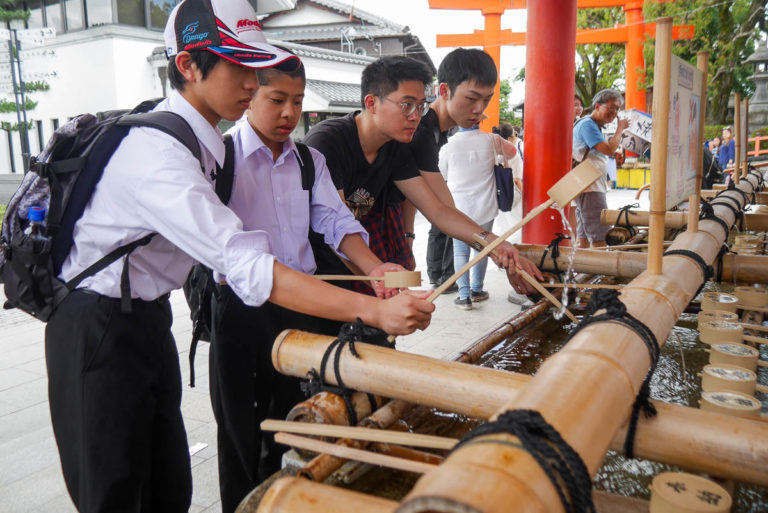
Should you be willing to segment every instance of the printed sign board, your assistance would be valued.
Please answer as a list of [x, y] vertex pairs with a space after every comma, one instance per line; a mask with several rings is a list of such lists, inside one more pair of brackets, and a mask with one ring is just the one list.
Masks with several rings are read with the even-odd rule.
[[620, 143], [621, 147], [629, 151], [639, 155], [645, 155], [650, 147], [652, 139], [652, 119], [650, 115], [636, 109], [632, 109], [628, 111], [629, 115], [629, 127], [623, 131]]
[[673, 55], [671, 64], [670, 87], [670, 104], [668, 132], [668, 148], [666, 178], [666, 209], [668, 210], [686, 200], [695, 192], [697, 172], [696, 165], [697, 153], [702, 151], [699, 145], [699, 121], [701, 110], [701, 99], [700, 94], [703, 77], [702, 72], [682, 59]]

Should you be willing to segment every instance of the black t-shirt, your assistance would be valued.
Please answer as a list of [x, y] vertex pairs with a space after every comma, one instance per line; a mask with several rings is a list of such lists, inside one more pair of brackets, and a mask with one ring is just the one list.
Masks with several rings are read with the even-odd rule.
[[439, 172], [438, 161], [439, 151], [441, 147], [447, 143], [447, 132], [440, 132], [439, 119], [437, 114], [433, 109], [429, 109], [428, 113], [423, 117], [415, 133], [411, 142], [408, 146], [419, 170], [427, 172]]
[[374, 162], [369, 164], [363, 153], [355, 120], [358, 111], [343, 117], [324, 121], [313, 127], [303, 142], [323, 153], [332, 178], [336, 187], [343, 190], [348, 205], [359, 221], [380, 199], [387, 199], [389, 187], [394, 181], [405, 180], [419, 176], [418, 169], [405, 145], [392, 140], [382, 146]]
[[[392, 140], [381, 147], [374, 162], [369, 164], [363, 153], [355, 120], [358, 111], [343, 117], [324, 121], [312, 128], [304, 140], [307, 145], [320, 151], [325, 157], [327, 166], [337, 189], [343, 190], [346, 203], [359, 221], [373, 208], [382, 209], [384, 204], [403, 200], [394, 198], [396, 189], [393, 182], [413, 178], [420, 175], [412, 156], [405, 145]], [[346, 267], [320, 237], [311, 235], [310, 239], [314, 250], [318, 274], [350, 274]]]

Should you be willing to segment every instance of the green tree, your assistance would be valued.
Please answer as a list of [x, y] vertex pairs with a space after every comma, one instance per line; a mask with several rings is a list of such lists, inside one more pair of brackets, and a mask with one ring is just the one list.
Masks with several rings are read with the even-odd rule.
[[[667, 3], [645, 3], [644, 12], [647, 21], [662, 16], [672, 16], [675, 24], [689, 24], [695, 27], [694, 39], [674, 41], [673, 53], [690, 62], [695, 64], [697, 51], [709, 50], [708, 101], [707, 116], [712, 122], [722, 124], [728, 123], [728, 101], [732, 92], [738, 92], [745, 96], [751, 95], [755, 87], [748, 78], [752, 73], [751, 67], [743, 64], [744, 60], [755, 51], [755, 43], [760, 36], [760, 27], [765, 27], [766, 0], [680, 0]], [[648, 41], [645, 52], [648, 82], [652, 84], [654, 58], [652, 41]]]
[[509, 97], [511, 93], [511, 85], [509, 79], [503, 79], [500, 84], [500, 104], [499, 115], [500, 123], [507, 123], [514, 126], [515, 125], [522, 126], [522, 120], [516, 117], [513, 111], [512, 107], [509, 103]]
[[[613, 43], [575, 45], [577, 57], [575, 80], [575, 92], [586, 108], [590, 108], [592, 99], [598, 91], [606, 88], [615, 87], [618, 80], [624, 78], [624, 45]], [[599, 9], [579, 9], [577, 15], [577, 29], [591, 29], [608, 28], [624, 23], [624, 14], [622, 8], [603, 8]]]

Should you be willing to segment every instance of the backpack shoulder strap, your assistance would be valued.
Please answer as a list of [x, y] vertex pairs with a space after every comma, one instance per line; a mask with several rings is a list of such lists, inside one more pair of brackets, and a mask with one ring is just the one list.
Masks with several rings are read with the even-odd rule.
[[302, 179], [302, 189], [310, 192], [310, 202], [311, 200], [311, 194], [315, 179], [315, 168], [313, 159], [310, 151], [307, 145], [297, 142], [295, 144], [298, 151], [299, 159], [299, 163]]
[[201, 159], [201, 149], [197, 138], [194, 132], [188, 123], [178, 114], [168, 111], [150, 111], [152, 112], [129, 114], [122, 116], [116, 124], [121, 126], [138, 127], [150, 127], [161, 131], [175, 138], [181, 143], [199, 160]]
[[223, 167], [216, 173], [215, 191], [221, 202], [227, 206], [231, 198], [233, 187], [235, 161], [234, 154], [234, 142], [231, 134], [226, 134], [223, 138], [225, 149], [225, 158]]

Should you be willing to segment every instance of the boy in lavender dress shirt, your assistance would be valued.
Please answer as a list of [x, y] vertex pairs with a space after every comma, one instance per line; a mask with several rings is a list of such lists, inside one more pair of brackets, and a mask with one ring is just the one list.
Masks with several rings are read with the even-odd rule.
[[[269, 235], [271, 252], [280, 263], [304, 273], [313, 274], [316, 267], [308, 237], [310, 228], [322, 235], [329, 246], [349, 259], [367, 275], [383, 275], [384, 271], [404, 271], [400, 265], [383, 263], [368, 249], [368, 235], [343, 202], [334, 185], [322, 154], [315, 149], [309, 149], [315, 168], [315, 179], [311, 191], [303, 190], [299, 153], [290, 136], [300, 119], [305, 86], [304, 66], [291, 73], [272, 69], [258, 71], [259, 87], [243, 120], [230, 131], [234, 141], [235, 173], [231, 200], [228, 205], [242, 221], [245, 229], [266, 231]], [[223, 513], [231, 513], [255, 486], [280, 468], [282, 450], [276, 446], [272, 435], [260, 432], [260, 423], [267, 418], [284, 418], [292, 406], [303, 399], [298, 379], [281, 375], [272, 368], [270, 353], [273, 341], [282, 330], [291, 328], [314, 331], [315, 319], [268, 302], [258, 307], [247, 306], [226, 286], [220, 286], [213, 300], [213, 326], [210, 365], [211, 400], [218, 425], [219, 478]], [[374, 282], [377, 295], [387, 297], [396, 294], [397, 290], [383, 288], [380, 282]]]

